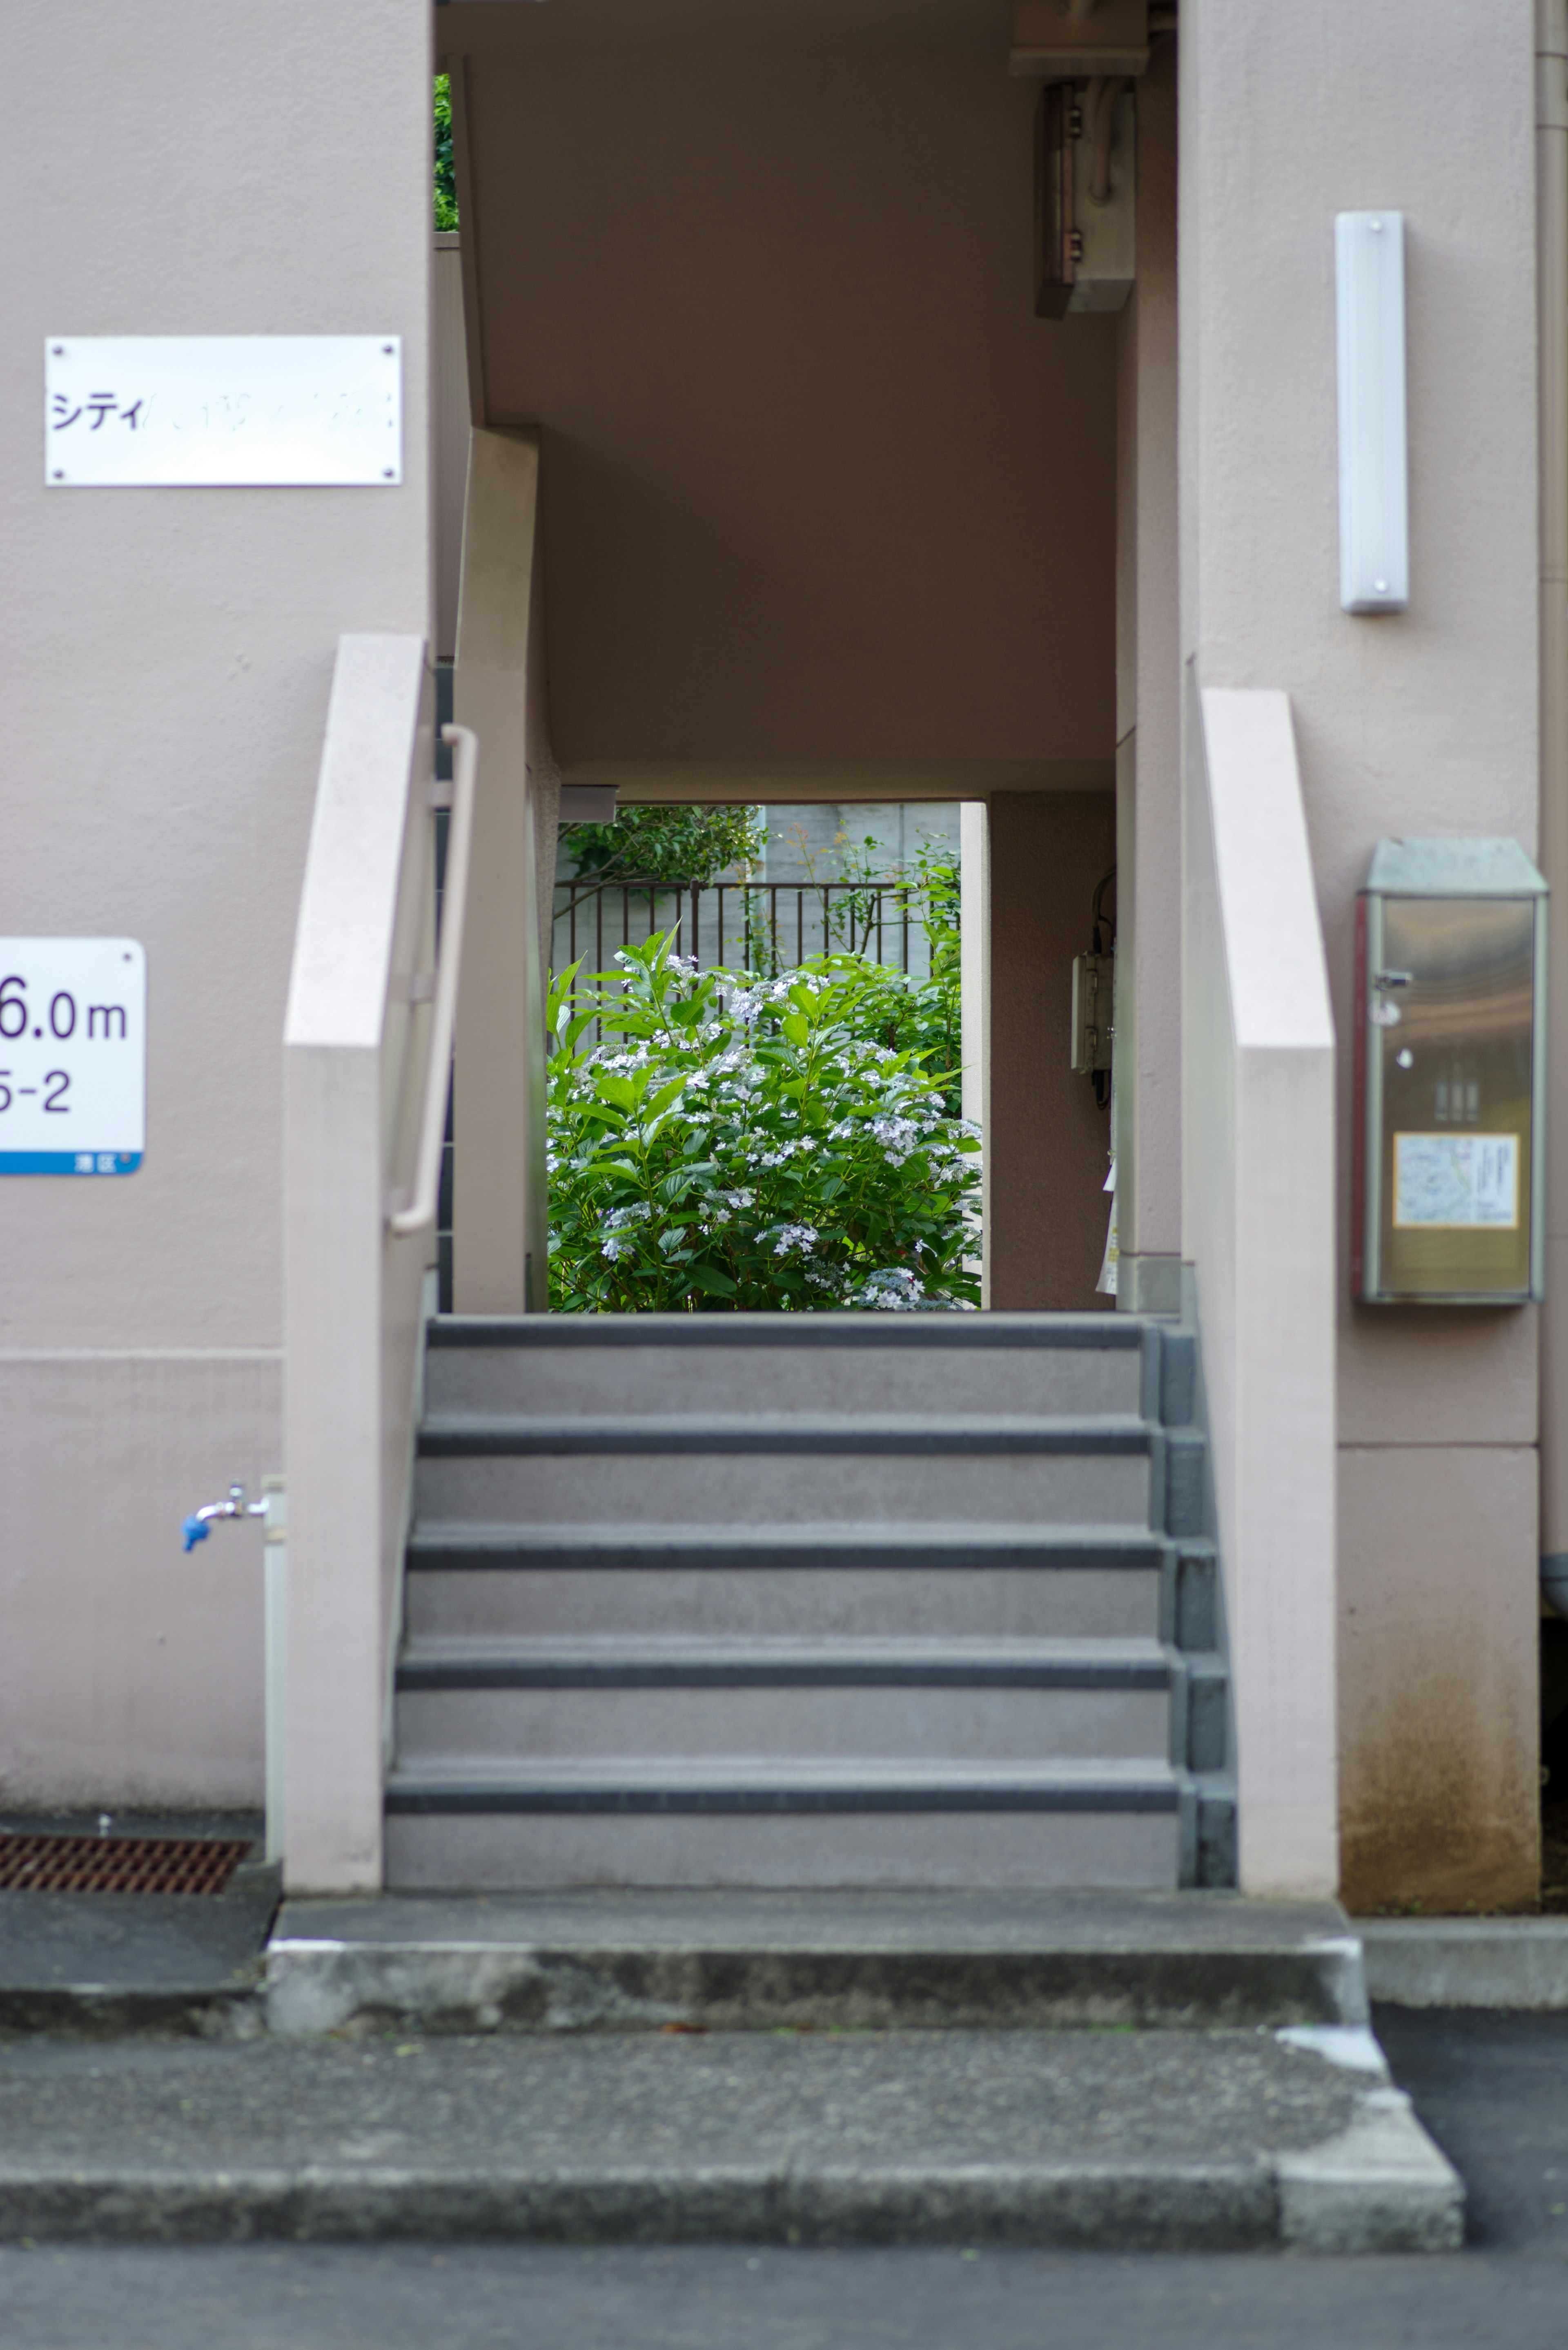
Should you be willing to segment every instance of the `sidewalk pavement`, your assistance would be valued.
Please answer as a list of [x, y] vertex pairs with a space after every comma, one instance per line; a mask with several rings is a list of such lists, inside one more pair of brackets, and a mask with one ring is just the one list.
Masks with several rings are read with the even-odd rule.
[[0, 1894], [0, 2238], [129, 2241], [431, 2238], [805, 2243], [975, 2241], [1135, 2248], [1278, 2244], [1323, 2251], [1439, 2250], [1459, 2241], [1463, 2190], [1388, 2075], [1368, 2030], [1358, 1942], [1334, 1904], [1259, 1904], [1223, 1895], [585, 1895], [286, 1904], [262, 1958], [276, 1877], [250, 1865], [215, 1898]]
[[252, 2239], [526, 2238], [537, 2241], [1023, 2243], [1165, 2249], [1283, 2244], [1314, 2251], [1445, 2250], [1460, 2241], [1463, 2198], [1456, 2176], [1419, 2127], [1365, 2031], [1304, 2026], [1294, 2031], [522, 2033], [464, 2037], [84, 2043], [36, 2036], [0, 2047], [0, 2238], [211, 2241]]

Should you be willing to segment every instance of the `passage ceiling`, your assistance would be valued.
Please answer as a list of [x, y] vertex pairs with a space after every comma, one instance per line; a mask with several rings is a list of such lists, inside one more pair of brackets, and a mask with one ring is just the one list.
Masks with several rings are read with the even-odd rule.
[[1010, 8], [997, 0], [461, 0], [436, 14], [438, 51], [458, 78], [464, 263], [480, 421], [543, 426], [552, 724], [557, 755], [569, 764], [597, 760], [1078, 760], [1108, 756], [1113, 739], [1115, 320], [1036, 321], [1032, 313], [1032, 88], [1006, 75]]

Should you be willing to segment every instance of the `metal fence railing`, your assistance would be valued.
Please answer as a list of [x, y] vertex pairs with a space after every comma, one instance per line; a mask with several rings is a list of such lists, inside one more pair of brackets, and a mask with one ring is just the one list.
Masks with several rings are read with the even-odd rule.
[[691, 888], [629, 882], [597, 884], [587, 879], [556, 884], [551, 967], [557, 972], [582, 959], [588, 969], [604, 969], [616, 950], [677, 927], [679, 951], [695, 956], [700, 967], [776, 972], [820, 953], [858, 951], [919, 979], [929, 976], [929, 949], [921, 916], [922, 894], [916, 885], [901, 881], [784, 883], [729, 881]]

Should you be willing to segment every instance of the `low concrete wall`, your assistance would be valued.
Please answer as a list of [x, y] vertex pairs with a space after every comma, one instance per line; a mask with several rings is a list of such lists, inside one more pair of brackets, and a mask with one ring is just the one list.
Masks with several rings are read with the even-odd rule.
[[1239, 1791], [1239, 1866], [1244, 1891], [1275, 1895], [1332, 1892], [1338, 1877], [1335, 1730], [1334, 1034], [1289, 703], [1280, 691], [1193, 691], [1185, 743], [1183, 1067], [1184, 1253], [1195, 1266], [1233, 1681]]
[[291, 1890], [372, 1891], [380, 1887], [382, 1777], [392, 1647], [411, 1462], [423, 1279], [437, 1250], [433, 1228], [400, 1240], [387, 1227], [392, 1192], [412, 1174], [431, 1024], [410, 1005], [409, 980], [431, 963], [435, 861], [427, 784], [433, 771], [424, 648], [419, 638], [353, 636], [340, 644], [301, 902], [285, 1034], [285, 1428], [288, 1507], [285, 1873]]

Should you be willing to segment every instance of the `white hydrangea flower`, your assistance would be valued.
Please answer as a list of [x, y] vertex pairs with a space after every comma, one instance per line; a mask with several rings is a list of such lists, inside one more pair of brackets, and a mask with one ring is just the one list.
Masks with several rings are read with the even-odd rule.
[[795, 1251], [805, 1253], [815, 1247], [818, 1235], [816, 1228], [804, 1224], [786, 1224], [778, 1228], [774, 1239], [774, 1253], [775, 1256], [784, 1256]]
[[855, 1303], [877, 1310], [902, 1311], [915, 1310], [926, 1301], [924, 1284], [914, 1273], [906, 1268], [887, 1268], [871, 1273], [864, 1280]]

